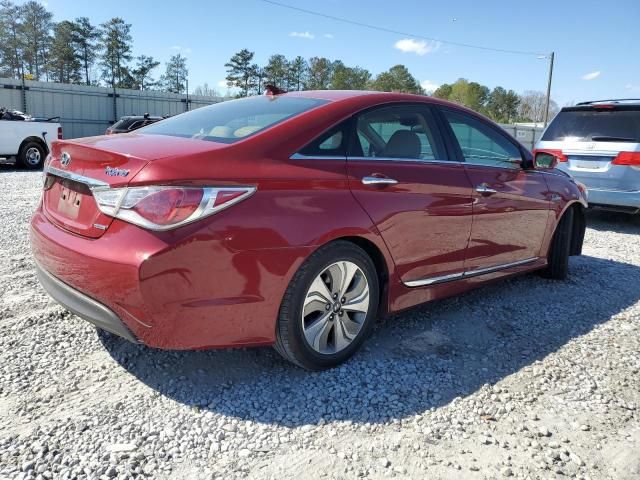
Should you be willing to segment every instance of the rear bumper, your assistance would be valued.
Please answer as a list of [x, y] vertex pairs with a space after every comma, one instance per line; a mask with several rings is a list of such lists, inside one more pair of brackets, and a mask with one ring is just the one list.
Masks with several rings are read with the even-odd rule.
[[70, 310], [100, 327], [153, 348], [184, 350], [262, 345], [271, 345], [275, 340], [275, 324], [284, 291], [294, 273], [313, 248], [298, 247], [256, 250], [242, 250], [227, 242], [230, 235], [227, 225], [201, 222], [167, 233], [153, 233], [115, 219], [104, 235], [97, 239], [78, 236], [56, 226], [38, 209], [32, 217], [30, 236], [33, 255], [41, 270], [45, 272], [43, 285], [52, 296]]
[[87, 296], [53, 276], [36, 263], [36, 271], [40, 282], [43, 287], [51, 297], [71, 312], [89, 322], [100, 329], [108, 331], [134, 343], [138, 343], [138, 341], [129, 329], [113, 311], [104, 305]]
[[588, 188], [588, 201], [590, 206], [598, 206], [604, 208], [608, 206], [613, 207], [625, 207], [625, 210], [629, 210], [631, 211], [640, 209], [640, 191], [617, 191]]

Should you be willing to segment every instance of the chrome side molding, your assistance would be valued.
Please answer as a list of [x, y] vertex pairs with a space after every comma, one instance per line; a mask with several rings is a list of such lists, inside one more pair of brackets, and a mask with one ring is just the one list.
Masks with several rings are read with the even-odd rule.
[[457, 280], [496, 272], [514, 267], [529, 264], [539, 259], [535, 257], [490, 267], [486, 267], [463, 272], [439, 276], [404, 282], [404, 285], [408, 287], [417, 287], [426, 286], [453, 281]]

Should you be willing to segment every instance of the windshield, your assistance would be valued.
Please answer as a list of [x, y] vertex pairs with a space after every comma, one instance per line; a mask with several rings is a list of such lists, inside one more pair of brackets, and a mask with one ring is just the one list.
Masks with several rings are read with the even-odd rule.
[[605, 141], [609, 140], [633, 142], [640, 142], [640, 109], [584, 110], [562, 110], [551, 123], [541, 139], [545, 141], [560, 141], [564, 140], [585, 141]]
[[247, 137], [280, 122], [327, 102], [326, 100], [297, 97], [282, 97], [265, 95], [236, 100], [222, 102], [178, 115], [139, 130], [139, 132], [146, 134], [156, 134], [200, 139], [224, 143], [231, 143]]

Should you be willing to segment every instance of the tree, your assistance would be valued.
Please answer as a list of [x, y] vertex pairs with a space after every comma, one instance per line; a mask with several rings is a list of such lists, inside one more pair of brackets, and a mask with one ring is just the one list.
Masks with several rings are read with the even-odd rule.
[[358, 67], [347, 67], [340, 60], [333, 63], [331, 83], [331, 88], [341, 90], [364, 90], [371, 78], [371, 74], [368, 70]]
[[255, 65], [251, 63], [255, 54], [247, 49], [243, 49], [231, 57], [230, 61], [225, 64], [227, 70], [227, 74], [226, 78], [228, 85], [238, 88], [240, 91], [238, 97], [247, 97], [257, 84]]
[[308, 69], [308, 65], [305, 59], [300, 56], [298, 56], [288, 63], [288, 78], [289, 90], [301, 90], [305, 83]]
[[432, 94], [433, 97], [439, 98], [443, 99], [448, 100], [451, 94], [452, 88], [453, 87], [449, 84], [445, 83], [438, 87]]
[[451, 92], [448, 100], [468, 107], [469, 108], [478, 112], [484, 112], [484, 108], [489, 94], [489, 88], [476, 82], [469, 82], [468, 80], [461, 78], [456, 81], [452, 86]]
[[55, 25], [53, 38], [50, 50], [48, 68], [54, 81], [65, 83], [79, 83], [82, 77], [81, 72], [82, 67], [73, 43], [75, 24], [65, 20]]
[[171, 56], [169, 62], [166, 63], [166, 70], [160, 81], [167, 91], [174, 93], [181, 93], [186, 91], [186, 85], [188, 74], [188, 70], [186, 64], [186, 57], [178, 53], [178, 54]]
[[[524, 91], [520, 98], [518, 110], [518, 119], [522, 121], [533, 122], [543, 122], [545, 113], [546, 103], [546, 93], [539, 91], [530, 91]], [[550, 119], [556, 115], [559, 110], [558, 106], [555, 101], [550, 100], [549, 117]]]
[[194, 90], [193, 91], [193, 95], [207, 96], [214, 97], [218, 97], [221, 95], [220, 94], [215, 88], [209, 87], [208, 83], [205, 82], [203, 86], [196, 86]]
[[307, 90], [325, 90], [330, 87], [332, 72], [332, 63], [329, 59], [322, 57], [312, 57], [309, 61], [309, 65], [307, 77], [307, 80], [304, 87]]
[[153, 69], [157, 68], [161, 63], [150, 56], [142, 55], [137, 58], [137, 66], [130, 72], [133, 79], [134, 88], [144, 90], [156, 85], [150, 74]]
[[92, 25], [87, 17], [79, 17], [74, 21], [73, 44], [83, 68], [86, 86], [91, 84], [90, 75], [90, 70], [94, 63], [96, 58], [98, 49], [96, 43], [100, 37], [100, 33], [99, 29]]
[[270, 57], [266, 66], [264, 69], [265, 79], [266, 84], [270, 84], [287, 91], [289, 88], [289, 63], [284, 55], [277, 54]]
[[390, 92], [397, 92], [423, 94], [424, 92], [417, 79], [411, 75], [406, 66], [402, 65], [397, 65], [384, 72], [380, 73], [370, 84], [370, 87], [374, 90]]
[[501, 123], [508, 123], [516, 118], [518, 112], [519, 96], [512, 90], [508, 91], [499, 86], [493, 89], [488, 97], [486, 105], [486, 113], [495, 121]]
[[3, 74], [8, 74], [15, 78], [20, 78], [24, 74], [22, 57], [24, 48], [23, 41], [22, 30], [21, 9], [9, 0], [1, 0], [0, 5], [0, 68], [4, 70]]
[[41, 74], [46, 72], [46, 68], [51, 37], [50, 33], [53, 25], [52, 19], [53, 14], [47, 10], [43, 5], [34, 0], [30, 0], [21, 7], [22, 20], [22, 32], [24, 47], [24, 60], [30, 72], [36, 80], [40, 79]]
[[104, 48], [101, 61], [102, 68], [102, 78], [111, 85], [117, 87], [125, 87], [130, 77], [127, 64], [131, 61], [132, 39], [130, 32], [131, 24], [126, 24], [122, 18], [116, 17], [101, 25], [101, 38]]

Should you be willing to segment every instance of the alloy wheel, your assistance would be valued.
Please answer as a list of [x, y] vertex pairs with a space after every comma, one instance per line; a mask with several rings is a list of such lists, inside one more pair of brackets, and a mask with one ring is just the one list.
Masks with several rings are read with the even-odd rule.
[[26, 152], [25, 158], [27, 163], [31, 166], [36, 166], [40, 163], [41, 157], [40, 151], [36, 148], [34, 147], [30, 147]]
[[323, 270], [314, 280], [309, 288], [305, 297], [301, 317], [303, 333], [307, 343], [316, 352], [322, 354], [335, 354], [345, 349], [353, 342], [360, 332], [367, 316], [370, 302], [368, 281], [362, 270], [354, 263], [350, 261], [341, 261], [332, 264]]

